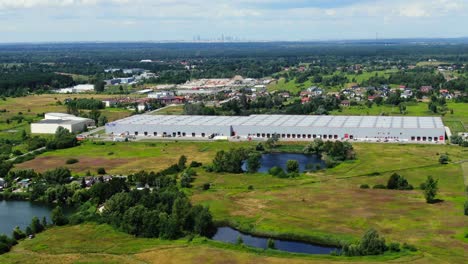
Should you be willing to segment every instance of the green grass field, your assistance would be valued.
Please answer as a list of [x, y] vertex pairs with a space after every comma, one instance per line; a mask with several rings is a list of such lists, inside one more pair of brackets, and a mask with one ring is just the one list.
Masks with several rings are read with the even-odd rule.
[[[37, 116], [47, 112], [66, 112], [66, 106], [63, 105], [64, 100], [68, 98], [91, 98], [102, 99], [109, 98], [109, 95], [85, 94], [73, 94], [69, 95], [65, 94], [45, 94], [41, 95], [33, 95], [22, 97], [12, 98], [8, 98], [5, 100], [0, 100], [0, 109], [6, 109], [6, 112], [0, 112], [0, 138], [21, 140], [21, 133], [23, 130], [30, 134], [30, 126], [29, 122], [39, 121], [42, 118]], [[125, 109], [111, 108], [101, 109], [101, 113], [107, 117], [109, 121], [111, 121], [129, 116], [132, 112]], [[12, 119], [19, 114], [20, 112], [25, 119], [21, 123]], [[24, 152], [26, 150], [26, 146], [22, 145], [15, 146], [14, 149], [18, 149]], [[7, 120], [11, 120], [8, 125]], [[61, 102], [62, 104], [56, 103]]]
[[184, 112], [184, 105], [174, 105], [165, 108], [159, 111], [152, 113], [155, 115], [182, 115]]
[[[354, 144], [358, 159], [346, 162], [334, 168], [301, 176], [293, 179], [281, 179], [263, 174], [230, 174], [208, 173], [199, 167], [193, 188], [187, 190], [193, 202], [209, 206], [216, 221], [227, 223], [249, 232], [322, 242], [350, 241], [359, 238], [366, 229], [374, 227], [389, 241], [412, 244], [418, 247], [418, 262], [423, 263], [463, 263], [468, 249], [468, 239], [463, 237], [468, 231], [468, 218], [463, 215], [463, 204], [466, 198], [464, 191], [462, 164], [440, 165], [437, 160], [441, 153], [448, 153], [452, 163], [467, 158], [468, 150], [456, 146], [429, 145], [364, 144]], [[178, 142], [132, 143], [108, 143], [104, 146], [87, 143], [79, 147], [42, 154], [36, 159], [16, 166], [41, 170], [65, 164], [66, 158], [75, 157], [81, 161], [69, 167], [76, 173], [84, 173], [83, 168], [104, 167], [112, 173], [126, 173], [144, 168], [157, 170], [172, 164], [182, 153], [192, 160], [209, 163], [217, 150], [231, 148], [232, 142]], [[173, 249], [161, 253], [156, 244], [147, 256], [158, 257], [173, 255], [179, 261], [197, 262], [200, 255], [193, 253], [200, 250], [210, 256], [215, 253], [225, 257], [238, 254], [244, 256], [238, 263], [245, 263], [256, 255], [249, 252], [235, 253], [212, 244], [183, 246], [191, 253], [181, 260], [180, 251]], [[385, 184], [389, 176], [395, 172], [401, 173], [416, 189], [411, 191], [360, 189], [360, 184]], [[439, 198], [442, 202], [434, 204], [426, 204], [422, 192], [418, 187], [429, 174], [439, 179]], [[212, 188], [208, 191], [202, 191], [201, 185], [212, 182]], [[302, 147], [288, 143], [282, 149], [301, 149]], [[260, 261], [268, 263], [273, 256], [268, 254], [267, 260], [261, 257]], [[248, 146], [254, 143], [242, 143], [235, 146]], [[321, 261], [312, 257], [312, 263]], [[310, 258], [298, 258], [304, 262]], [[81, 258], [87, 254], [78, 254]]]
[[[445, 125], [449, 127], [453, 133], [468, 131], [468, 104], [462, 103], [449, 102], [447, 105], [449, 110], [453, 109], [453, 115], [449, 112], [442, 117]], [[404, 116], [399, 111], [399, 107], [388, 105], [377, 106], [375, 103], [371, 108], [361, 105], [356, 106], [344, 107], [340, 110], [333, 111], [331, 115], [380, 115], [385, 114], [393, 116]], [[407, 104], [407, 112], [406, 116], [440, 116], [429, 111], [427, 103], [418, 102], [420, 103], [411, 103]]]
[[316, 264], [331, 263], [359, 263], [363, 260], [367, 263], [377, 263], [377, 260], [386, 260], [398, 263], [413, 261], [421, 264], [422, 254], [409, 254], [402, 256], [389, 254], [381, 257], [366, 257], [347, 259], [343, 257], [321, 256], [311, 256], [283, 253], [271, 250], [258, 250], [251, 248], [215, 242], [201, 238], [196, 238], [189, 242], [187, 238], [174, 241], [166, 241], [155, 239], [136, 238], [124, 233], [119, 232], [107, 225], [83, 224], [78, 226], [56, 227], [39, 234], [35, 239], [22, 241], [19, 245], [15, 246], [11, 252], [0, 256], [0, 263], [8, 264], [13, 263], [118, 263], [132, 264], [149, 263], [268, 263], [276, 264], [283, 263], [301, 264], [310, 263]]

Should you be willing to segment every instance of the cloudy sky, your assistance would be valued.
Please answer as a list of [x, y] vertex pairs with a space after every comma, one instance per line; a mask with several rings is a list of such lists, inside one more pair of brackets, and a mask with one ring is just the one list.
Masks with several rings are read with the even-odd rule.
[[0, 42], [84, 41], [128, 41], [189, 40], [198, 35], [205, 39], [215, 39], [223, 34], [249, 40], [325, 40], [348, 39], [374, 39], [377, 33], [380, 38], [445, 37], [468, 37], [468, 0], [234, 0], [4, 0], [0, 0]]

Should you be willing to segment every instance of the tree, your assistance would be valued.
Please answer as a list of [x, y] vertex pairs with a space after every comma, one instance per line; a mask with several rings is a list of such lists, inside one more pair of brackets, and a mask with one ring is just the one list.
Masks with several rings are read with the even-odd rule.
[[274, 148], [276, 147], [279, 140], [279, 135], [275, 133], [271, 136], [271, 137], [267, 139], [266, 144], [268, 148]]
[[15, 240], [20, 240], [26, 237], [26, 234], [17, 226], [16, 226], [13, 231], [12, 236]]
[[104, 81], [100, 80], [96, 80], [94, 84], [94, 90], [97, 92], [103, 92], [105, 89], [105, 85], [106, 83]]
[[387, 189], [393, 189], [404, 190], [413, 189], [413, 188], [404, 177], [396, 173], [393, 173], [390, 177], [387, 183]]
[[286, 163], [287, 172], [290, 173], [299, 173], [299, 162], [296, 160], [288, 160]]
[[64, 215], [61, 207], [59, 206], [58, 206], [52, 210], [52, 217], [51, 215], [52, 223], [55, 225], [60, 226], [68, 224], [68, 218]]
[[319, 139], [315, 139], [315, 140], [307, 145], [303, 150], [304, 154], [314, 154], [321, 155], [324, 149], [324, 144], [323, 140]]
[[100, 115], [98, 119], [98, 126], [104, 126], [108, 121], [107, 117], [103, 115]]
[[250, 173], [256, 173], [261, 166], [261, 154], [260, 154], [256, 152], [253, 152], [249, 154], [247, 160], [247, 171]]
[[238, 245], [242, 245], [244, 243], [243, 240], [242, 236], [239, 235], [237, 238], [236, 243]]
[[37, 217], [33, 217], [30, 225], [32, 232], [35, 234], [42, 232], [44, 230], [44, 226], [40, 223], [40, 221]]
[[71, 134], [69, 130], [64, 128], [60, 126], [61, 127], [58, 127], [53, 140], [48, 142], [47, 145], [47, 149], [61, 149], [68, 148], [76, 146], [77, 142], [75, 135]]
[[425, 182], [424, 187], [424, 195], [427, 203], [433, 203], [438, 190], [438, 180], [435, 180], [432, 176], [428, 176]]
[[44, 216], [42, 219], [42, 225], [45, 229], [46, 228], [48, 224], [47, 221], [46, 217]]
[[385, 239], [380, 237], [378, 233], [375, 229], [369, 229], [364, 235], [361, 240], [359, 244], [359, 248], [361, 252], [362, 255], [376, 255], [383, 254], [386, 249], [385, 240]]

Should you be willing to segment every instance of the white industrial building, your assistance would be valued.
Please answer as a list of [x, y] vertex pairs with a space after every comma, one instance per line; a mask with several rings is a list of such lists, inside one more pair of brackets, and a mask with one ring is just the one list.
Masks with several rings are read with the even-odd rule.
[[86, 118], [78, 117], [73, 115], [61, 113], [46, 113], [44, 119], [40, 121], [35, 123], [31, 123], [31, 133], [44, 134], [54, 134], [60, 126], [71, 131], [69, 132], [76, 133], [85, 130], [85, 128], [95, 126], [94, 120]]
[[440, 117], [425, 117], [369, 116], [323, 116], [301, 115], [262, 115], [240, 116], [198, 116], [176, 115], [136, 115], [106, 124], [106, 133], [114, 135], [128, 135], [154, 137], [191, 137], [198, 138], [218, 136], [244, 138], [248, 140], [255, 139], [266, 139], [277, 133], [282, 140], [312, 140], [316, 138], [327, 140], [346, 140], [384, 142], [445, 142], [445, 128]]
[[72, 87], [59, 89], [54, 92], [61, 93], [78, 93], [89, 92], [94, 91], [94, 85], [92, 84], [80, 84]]

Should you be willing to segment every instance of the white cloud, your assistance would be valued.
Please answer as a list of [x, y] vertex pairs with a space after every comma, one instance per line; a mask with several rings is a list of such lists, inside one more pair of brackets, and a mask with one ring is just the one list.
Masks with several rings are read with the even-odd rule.
[[[158, 32], [157, 37], [162, 39], [191, 38], [192, 34], [211, 35], [218, 35], [225, 33], [259, 39], [355, 38], [375, 36], [376, 31], [386, 31], [387, 36], [402, 37], [415, 36], [423, 34], [435, 34], [440, 31], [439, 35], [449, 34], [454, 35], [466, 34], [463, 25], [468, 23], [468, 0], [357, 0], [353, 2], [347, 0], [345, 4], [337, 0], [331, 2], [339, 4], [324, 4], [327, 0], [291, 0], [286, 3], [282, 0], [0, 0], [0, 15], [5, 22], [18, 28], [18, 32], [42, 32], [41, 36], [62, 37], [54, 32], [61, 31], [88, 32], [104, 38], [112, 36], [108, 27], [112, 26], [118, 29], [118, 25], [126, 27], [123, 35], [136, 39], [147, 39], [148, 32]], [[276, 5], [275, 9], [270, 4]], [[77, 32], [76, 37], [80, 38]]]

